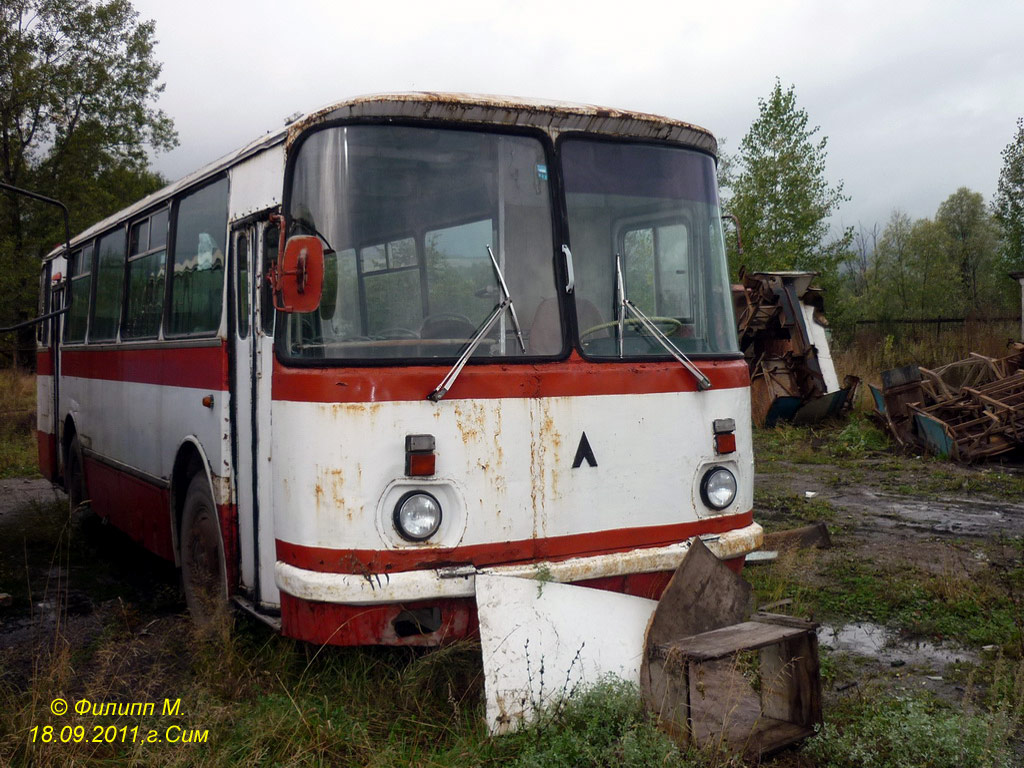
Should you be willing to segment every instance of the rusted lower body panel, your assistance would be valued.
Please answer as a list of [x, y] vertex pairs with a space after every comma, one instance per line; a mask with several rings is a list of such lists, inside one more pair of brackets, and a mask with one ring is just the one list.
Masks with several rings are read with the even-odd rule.
[[[492, 575], [518, 579], [542, 579], [650, 599], [660, 598], [675, 569], [693, 543], [683, 542], [667, 547], [656, 547], [594, 557], [542, 562], [527, 562], [490, 568], [454, 567], [431, 570], [369, 574], [330, 574], [300, 569], [278, 562], [277, 578], [282, 590], [282, 631], [286, 635], [308, 641], [338, 645], [361, 645], [372, 644], [434, 646], [476, 635], [477, 619], [471, 608], [478, 577]], [[737, 574], [741, 573], [745, 554], [761, 545], [762, 533], [759, 525], [753, 524], [709, 539], [710, 546], [728, 569]], [[411, 625], [410, 610], [418, 619]]]
[[[374, 645], [436, 646], [479, 635], [479, 626], [476, 603], [473, 597], [464, 597], [385, 604], [341, 604], [302, 600], [283, 592], [281, 605], [283, 634], [316, 643], [347, 646]], [[654, 600], [660, 597], [672, 575], [672, 570], [655, 573], [633, 574], [580, 581], [575, 585]], [[742, 568], [743, 557], [729, 561], [730, 569]]]
[[976, 354], [933, 370], [913, 365], [884, 372], [882, 390], [872, 388], [877, 413], [900, 444], [914, 445], [937, 455], [968, 463], [1009, 452], [1024, 444], [1024, 344], [1014, 344], [1012, 353], [1002, 358], [991, 358]]
[[840, 388], [828, 347], [821, 291], [810, 284], [816, 273], [786, 272], [748, 274], [741, 270], [741, 284], [732, 287], [739, 340], [750, 370], [753, 422], [759, 426], [772, 426], [778, 422], [813, 423], [839, 414], [851, 406], [859, 380], [850, 376]]

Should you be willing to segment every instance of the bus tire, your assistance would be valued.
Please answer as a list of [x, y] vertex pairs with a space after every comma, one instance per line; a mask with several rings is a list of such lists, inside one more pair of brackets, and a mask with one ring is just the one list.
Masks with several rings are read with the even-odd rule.
[[82, 449], [78, 437], [74, 434], [68, 447], [66, 459], [66, 486], [69, 502], [69, 512], [74, 513], [84, 505], [88, 505], [89, 501], [85, 479]]
[[189, 485], [184, 502], [180, 540], [180, 558], [184, 591], [188, 608], [194, 622], [201, 627], [210, 626], [217, 617], [224, 614], [227, 606], [227, 593], [225, 577], [225, 560], [219, 527], [219, 518], [206, 477], [200, 472], [194, 475]]

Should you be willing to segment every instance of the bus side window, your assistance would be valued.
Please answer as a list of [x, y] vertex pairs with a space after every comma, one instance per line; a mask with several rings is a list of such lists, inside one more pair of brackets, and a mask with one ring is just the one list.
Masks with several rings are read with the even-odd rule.
[[235, 242], [235, 254], [237, 262], [236, 301], [237, 322], [238, 336], [243, 339], [248, 336], [249, 318], [249, 248], [247, 236], [243, 233], [238, 235]]
[[172, 276], [169, 326], [171, 335], [208, 334], [218, 331], [220, 324], [224, 283], [224, 260], [227, 217], [228, 183], [225, 177], [182, 198], [177, 204], [173, 259], [174, 271]]
[[166, 241], [168, 212], [166, 208], [151, 217], [135, 223], [130, 230], [128, 267], [129, 273], [125, 323], [122, 333], [123, 338], [157, 337], [159, 330], [163, 306], [166, 265]]
[[67, 314], [67, 319], [65, 325], [65, 340], [69, 342], [84, 341], [88, 323], [91, 281], [93, 248], [91, 244], [73, 252], [71, 259], [71, 272], [72, 278], [69, 285], [71, 306]]
[[278, 225], [266, 225], [263, 235], [263, 244], [262, 269], [260, 273], [260, 310], [262, 327], [265, 334], [272, 335], [274, 326], [274, 310], [273, 297], [269, 281], [265, 278], [270, 272], [271, 265], [277, 258], [279, 246], [280, 230]]
[[99, 239], [94, 302], [89, 335], [89, 341], [110, 341], [116, 339], [120, 320], [125, 266], [125, 229], [118, 228]]

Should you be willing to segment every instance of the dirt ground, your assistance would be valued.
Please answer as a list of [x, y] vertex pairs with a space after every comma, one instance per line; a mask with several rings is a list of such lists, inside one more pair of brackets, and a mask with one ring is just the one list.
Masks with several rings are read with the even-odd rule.
[[[756, 480], [759, 498], [784, 499], [795, 505], [801, 500], [824, 511], [835, 548], [818, 552], [819, 558], [860, 563], [860, 571], [931, 573], [938, 584], [973, 578], [992, 565], [990, 558], [998, 543], [1024, 535], [1024, 496], [1016, 492], [1024, 480], [1024, 466], [1017, 463], [964, 467], [919, 456], [881, 456], [855, 461], [804, 463], [773, 461], [758, 469]], [[834, 673], [825, 700], [859, 694], [873, 686], [899, 690], [925, 689], [952, 703], [959, 703], [972, 683], [965, 671], [1000, 652], [993, 646], [978, 647], [953, 636], [938, 638], [922, 636], [859, 617], [815, 616], [822, 624], [818, 639]], [[773, 522], [774, 512], [755, 507], [755, 516], [767, 529], [793, 527], [792, 521]], [[815, 585], [820, 590], [837, 590], [837, 585], [826, 580]], [[748, 565], [747, 575], [765, 566]]]

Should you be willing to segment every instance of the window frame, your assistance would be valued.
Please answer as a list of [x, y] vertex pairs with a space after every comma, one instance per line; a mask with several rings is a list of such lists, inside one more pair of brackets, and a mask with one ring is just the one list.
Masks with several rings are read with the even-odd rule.
[[[231, 244], [230, 200], [231, 196], [230, 176], [228, 172], [224, 171], [203, 179], [202, 183], [191, 186], [175, 195], [170, 202], [170, 212], [168, 232], [167, 277], [165, 283], [164, 305], [161, 320], [161, 339], [173, 340], [204, 339], [220, 336], [224, 323], [226, 306], [225, 293], [228, 283], [228, 254]], [[171, 315], [173, 310], [173, 290], [177, 245], [180, 206], [184, 200], [224, 180], [227, 185], [225, 227], [224, 232], [225, 242], [223, 270], [221, 285], [220, 319], [214, 329], [198, 332], [172, 333]]]
[[[171, 205], [169, 200], [164, 203], [127, 221], [127, 233], [124, 295], [122, 310], [120, 340], [129, 343], [159, 340], [163, 335], [163, 323], [167, 294], [166, 288], [171, 225]], [[128, 306], [131, 295], [131, 264], [160, 251], [160, 247], [152, 248], [153, 235], [152, 218], [165, 211], [168, 216], [166, 235], [163, 249], [165, 253], [164, 262], [165, 284], [162, 294], [162, 304], [156, 333], [151, 335], [125, 336], [124, 332], [128, 321]], [[136, 254], [131, 253], [133, 228], [143, 222], [147, 223], [148, 248]]]
[[[88, 343], [89, 319], [91, 313], [93, 273], [93, 262], [95, 254], [95, 238], [90, 238], [72, 249], [68, 262], [68, 273], [67, 288], [69, 309], [65, 320], [62, 325], [61, 341], [62, 345], [83, 345]], [[85, 294], [86, 305], [83, 331], [80, 339], [69, 339], [70, 320], [74, 304], [74, 282], [88, 278], [88, 285]], [[76, 254], [81, 254], [88, 250], [89, 271], [79, 274], [74, 271]]]

